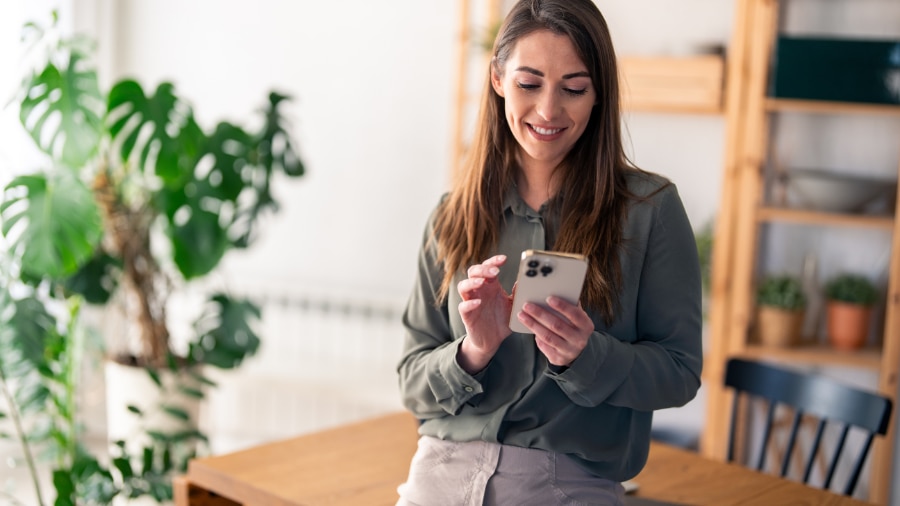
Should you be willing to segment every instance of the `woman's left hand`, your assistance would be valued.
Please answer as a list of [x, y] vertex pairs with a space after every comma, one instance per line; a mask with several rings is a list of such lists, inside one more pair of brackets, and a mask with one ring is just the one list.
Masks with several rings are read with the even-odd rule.
[[550, 363], [556, 366], [569, 366], [577, 358], [587, 345], [588, 340], [594, 329], [593, 321], [579, 305], [570, 303], [558, 297], [550, 297], [546, 300], [552, 311], [533, 303], [527, 303], [523, 306], [523, 310], [518, 316], [519, 320], [535, 334], [535, 341], [538, 348], [547, 358]]

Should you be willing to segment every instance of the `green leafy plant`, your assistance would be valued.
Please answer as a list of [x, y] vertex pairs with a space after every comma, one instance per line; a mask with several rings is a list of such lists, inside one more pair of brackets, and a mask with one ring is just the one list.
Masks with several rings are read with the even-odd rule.
[[773, 276], [762, 279], [757, 288], [756, 297], [757, 304], [764, 306], [770, 306], [793, 311], [805, 308], [806, 302], [806, 297], [803, 291], [801, 282], [795, 277], [787, 275]]
[[[188, 281], [199, 279], [213, 271], [229, 250], [247, 248], [256, 236], [258, 216], [278, 207], [270, 188], [275, 175], [300, 176], [305, 170], [294, 148], [281, 108], [287, 96], [271, 92], [258, 128], [252, 131], [226, 121], [206, 130], [195, 120], [191, 105], [167, 82], [148, 93], [134, 79], [119, 80], [106, 93], [98, 87], [98, 77], [82, 44], [64, 40], [50, 48], [46, 64], [25, 78], [18, 102], [20, 121], [39, 149], [48, 155], [47, 167], [16, 178], [5, 187], [0, 206], [1, 230], [19, 262], [21, 281], [33, 285], [48, 283], [61, 285], [67, 294], [79, 294], [92, 304], [108, 304], [116, 290], [122, 291], [137, 346], [118, 360], [144, 366], [165, 367], [172, 351], [165, 305], [171, 293]], [[187, 359], [226, 368], [236, 366], [259, 347], [259, 337], [249, 330], [260, 311], [251, 302], [222, 293], [212, 293], [199, 322]]]
[[[148, 428], [149, 442], [137, 451], [117, 441], [104, 458], [94, 458], [79, 442], [76, 396], [80, 359], [86, 352], [78, 317], [82, 305], [124, 306], [131, 335], [111, 336], [116, 354], [108, 357], [120, 363], [142, 367], [160, 388], [159, 372], [186, 370], [209, 385], [197, 367], [234, 368], [258, 350], [261, 339], [254, 330], [262, 314], [252, 301], [213, 289], [197, 314], [187, 348], [176, 354], [171, 345], [166, 306], [172, 293], [214, 271], [227, 252], [251, 246], [258, 233], [258, 217], [279, 207], [270, 187], [277, 176], [299, 177], [305, 169], [294, 147], [282, 109], [288, 96], [270, 92], [254, 130], [226, 121], [206, 129], [196, 121], [191, 104], [166, 82], [149, 91], [132, 79], [118, 80], [107, 91], [100, 89], [89, 40], [48, 37], [42, 29], [29, 24], [32, 41], [48, 41], [44, 62], [26, 76], [15, 101], [22, 126], [46, 157], [45, 166], [12, 179], [0, 195], [0, 230], [8, 246], [0, 311], [0, 385], [6, 401], [0, 424], [12, 425], [13, 431], [0, 431], [19, 441], [39, 492], [35, 458], [49, 458], [57, 504], [105, 504], [116, 495], [131, 497], [148, 495], [160, 501], [171, 499], [171, 475], [185, 467], [195, 445], [206, 437], [191, 427], [168, 434]], [[175, 420], [185, 420], [186, 412], [164, 402], [160, 408]], [[202, 389], [181, 385], [178, 389], [202, 398]], [[136, 406], [126, 407], [139, 416], [145, 415]]]
[[877, 301], [879, 294], [875, 285], [867, 278], [861, 275], [845, 273], [836, 276], [827, 281], [824, 288], [824, 292], [827, 299], [847, 303], [866, 306], [871, 306]]
[[[53, 483], [57, 493], [54, 504], [60, 506], [80, 504], [79, 497], [89, 504], [108, 504], [117, 493], [113, 476], [81, 443], [82, 428], [77, 418], [76, 391], [78, 387], [86, 335], [78, 324], [81, 305], [80, 297], [70, 297], [61, 304], [52, 304], [43, 290], [31, 290], [20, 286], [21, 295], [13, 297], [9, 277], [5, 276], [0, 282], [0, 392], [5, 410], [0, 409], [0, 439], [12, 439], [18, 442], [30, 474], [38, 504], [45, 505], [38, 466], [44, 464], [49, 466]], [[12, 498], [8, 498], [15, 504], [23, 504]], [[2, 267], [11, 268], [7, 262]]]
[[[86, 331], [78, 323], [82, 302], [79, 296], [68, 297], [65, 307], [57, 307], [58, 316], [47, 310], [47, 295], [36, 291], [13, 297], [5, 281], [0, 287], [0, 400], [0, 439], [15, 440], [21, 449], [23, 463], [28, 469], [37, 505], [50, 504], [45, 495], [44, 480], [50, 479], [56, 494], [52, 501], [55, 506], [72, 506], [84, 504], [108, 504], [117, 496], [132, 498], [148, 496], [160, 502], [172, 499], [171, 477], [174, 472], [185, 472], [188, 460], [195, 454], [182, 452], [191, 447], [184, 442], [206, 439], [195, 430], [172, 434], [153, 434], [150, 442], [140, 447], [135, 454], [129, 454], [124, 441], [116, 441], [108, 456], [101, 459], [92, 454], [83, 443], [84, 428], [79, 420], [77, 397], [85, 352], [92, 349]], [[25, 506], [14, 496], [6, 496], [8, 503]], [[101, 462], [110, 462], [110, 468]]]

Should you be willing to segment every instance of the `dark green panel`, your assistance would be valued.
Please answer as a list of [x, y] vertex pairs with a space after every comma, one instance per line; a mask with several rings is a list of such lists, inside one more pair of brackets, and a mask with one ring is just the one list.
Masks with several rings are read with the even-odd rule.
[[900, 104], [900, 41], [796, 37], [779, 37], [777, 41], [774, 74], [770, 95], [782, 98], [890, 104]]

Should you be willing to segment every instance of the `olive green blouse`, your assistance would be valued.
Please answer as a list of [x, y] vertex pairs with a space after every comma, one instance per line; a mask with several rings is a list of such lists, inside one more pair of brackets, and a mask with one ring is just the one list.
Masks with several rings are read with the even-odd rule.
[[[465, 372], [455, 359], [466, 331], [456, 308], [461, 299], [453, 287], [443, 305], [435, 306], [435, 295], [443, 277], [443, 267], [430, 240], [434, 215], [428, 221], [418, 262], [417, 277], [402, 320], [407, 332], [398, 371], [403, 405], [422, 421], [419, 434], [457, 441], [480, 440], [565, 453], [599, 477], [622, 481], [637, 475], [647, 460], [653, 410], [684, 405], [694, 397], [699, 387], [702, 363], [700, 271], [694, 235], [676, 188], [661, 177], [635, 171], [628, 174], [629, 190], [648, 199], [631, 201], [625, 225], [621, 261], [623, 280], [618, 316], [607, 326], [600, 315], [589, 311], [596, 328], [580, 356], [566, 369], [551, 368], [530, 334], [514, 333], [505, 339], [486, 369], [473, 376]], [[509, 257], [499, 275], [502, 286], [509, 292], [514, 284], [521, 252], [527, 249], [547, 249], [559, 218], [529, 208], [512, 188], [507, 197], [496, 253]], [[458, 272], [452, 287], [463, 277]]]

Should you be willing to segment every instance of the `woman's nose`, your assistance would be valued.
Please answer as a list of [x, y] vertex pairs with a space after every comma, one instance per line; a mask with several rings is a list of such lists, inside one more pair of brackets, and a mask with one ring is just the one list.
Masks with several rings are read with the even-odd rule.
[[541, 118], [548, 121], [555, 119], [559, 112], [560, 104], [560, 99], [557, 93], [553, 90], [548, 88], [543, 91], [538, 98], [536, 107], [536, 111]]

